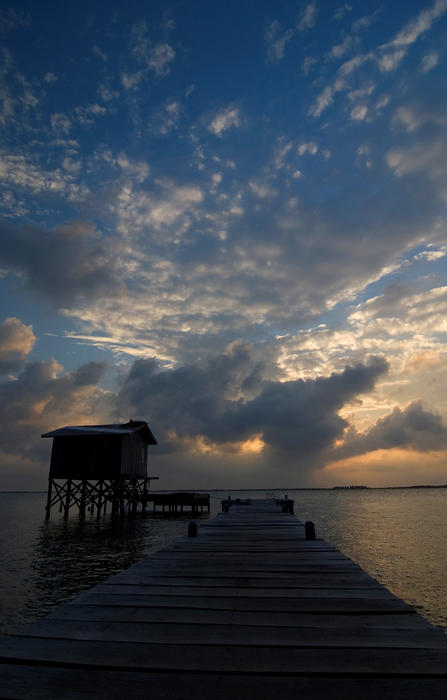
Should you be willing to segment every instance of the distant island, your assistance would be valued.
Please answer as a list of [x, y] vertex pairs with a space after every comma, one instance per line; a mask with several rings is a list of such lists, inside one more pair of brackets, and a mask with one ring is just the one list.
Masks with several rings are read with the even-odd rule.
[[339, 486], [334, 486], [333, 489], [342, 490], [364, 489], [366, 489], [369, 487], [365, 485], [337, 485]]

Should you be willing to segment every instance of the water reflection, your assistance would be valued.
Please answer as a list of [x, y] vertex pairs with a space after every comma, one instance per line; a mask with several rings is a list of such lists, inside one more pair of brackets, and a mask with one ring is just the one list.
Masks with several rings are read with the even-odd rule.
[[143, 556], [146, 545], [150, 543], [151, 532], [147, 525], [127, 518], [122, 520], [98, 522], [94, 520], [81, 522], [77, 520], [42, 523], [39, 529], [35, 552], [31, 563], [36, 593], [44, 609], [53, 607], [54, 603], [70, 599], [78, 592], [93, 586], [132, 564]]
[[[98, 521], [93, 517], [82, 522], [75, 516], [66, 521], [59, 517], [46, 522], [43, 518], [43, 495], [21, 494], [7, 499], [2, 497], [2, 508], [0, 520], [0, 568], [1, 633], [10, 633], [36, 618], [46, 614], [60, 603], [71, 599], [80, 592], [98, 584], [156, 550], [165, 547], [173, 540], [185, 534], [190, 517], [186, 514], [166, 517], [140, 516], [113, 520], [108, 516]], [[199, 518], [204, 520], [210, 516], [204, 515]], [[21, 512], [18, 503], [24, 508]], [[5, 527], [1, 529], [4, 519]]]

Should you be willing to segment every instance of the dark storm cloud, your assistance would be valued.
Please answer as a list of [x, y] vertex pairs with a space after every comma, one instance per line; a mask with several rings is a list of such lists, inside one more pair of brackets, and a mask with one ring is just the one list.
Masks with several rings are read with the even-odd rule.
[[77, 370], [60, 375], [61, 368], [54, 360], [47, 362], [36, 362], [28, 364], [16, 380], [11, 380], [0, 383], [0, 421], [2, 426], [0, 448], [6, 453], [23, 456], [35, 460], [47, 454], [49, 445], [39, 438], [42, 432], [74, 422], [96, 422], [87, 419], [94, 413], [95, 400], [100, 398], [97, 387], [98, 382], [104, 372], [105, 363], [90, 362], [80, 366]]
[[268, 377], [268, 364], [259, 359], [254, 363], [252, 356], [254, 352], [250, 346], [241, 344], [232, 347], [232, 352], [224, 354], [200, 366], [189, 365], [178, 369], [161, 371], [154, 360], [139, 360], [135, 362], [117, 398], [121, 410], [125, 407], [128, 413], [149, 417], [163, 449], [177, 449], [174, 443], [170, 443], [172, 432], [180, 438], [203, 437], [211, 442], [221, 444], [246, 440], [259, 434], [270, 449], [287, 455], [287, 459], [301, 455], [311, 461], [330, 447], [334, 440], [342, 435], [347, 424], [338, 414], [339, 409], [350, 399], [373, 388], [377, 378], [387, 370], [387, 362], [375, 356], [367, 363], [345, 368], [343, 372], [317, 379], [281, 382]]
[[119, 275], [120, 243], [115, 239], [101, 237], [92, 225], [76, 222], [47, 231], [31, 224], [13, 226], [8, 222], [0, 220], [0, 234], [2, 241], [0, 249], [0, 260], [3, 265], [23, 275], [25, 285], [31, 292], [36, 292], [51, 302], [57, 308], [70, 306], [79, 298], [90, 300], [106, 295], [116, 295], [124, 288]]
[[447, 427], [443, 423], [441, 416], [424, 409], [420, 401], [410, 403], [403, 411], [396, 406], [390, 414], [378, 420], [374, 426], [364, 434], [352, 432], [348, 434], [345, 444], [334, 451], [337, 460], [363, 454], [381, 449], [390, 449], [394, 448], [411, 449], [421, 452], [425, 452], [441, 450], [447, 448]]

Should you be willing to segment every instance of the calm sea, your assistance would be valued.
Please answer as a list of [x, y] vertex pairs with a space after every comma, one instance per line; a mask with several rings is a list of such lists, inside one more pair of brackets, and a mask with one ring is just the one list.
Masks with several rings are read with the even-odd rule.
[[[69, 600], [79, 592], [100, 582], [186, 533], [188, 517], [183, 516], [164, 518], [146, 516], [112, 522], [108, 516], [98, 522], [94, 519], [80, 523], [75, 516], [65, 523], [56, 512], [49, 522], [44, 521], [45, 494], [1, 494], [0, 501], [0, 632], [11, 633], [25, 623], [45, 614], [62, 601]], [[417, 607], [424, 616], [447, 632], [447, 489], [431, 489], [355, 490], [289, 490], [286, 494], [296, 502], [295, 511], [300, 520], [314, 520], [318, 534], [339, 548], [397, 595]], [[284, 497], [284, 490], [260, 491], [231, 492], [231, 497]], [[228, 496], [230, 491], [212, 491], [212, 515], [220, 511], [220, 499]]]

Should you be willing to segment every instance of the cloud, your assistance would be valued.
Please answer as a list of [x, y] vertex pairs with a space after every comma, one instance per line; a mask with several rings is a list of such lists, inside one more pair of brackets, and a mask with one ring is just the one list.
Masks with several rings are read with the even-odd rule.
[[182, 111], [182, 106], [179, 100], [174, 98], [172, 98], [165, 101], [160, 107], [153, 111], [149, 119], [150, 130], [164, 136], [178, 128]]
[[147, 60], [148, 66], [155, 74], [158, 77], [165, 77], [170, 71], [171, 65], [175, 58], [175, 51], [168, 43], [156, 44], [151, 50]]
[[29, 15], [21, 12], [19, 12], [12, 8], [0, 8], [0, 33], [5, 35], [6, 34], [12, 32], [21, 27], [29, 26], [31, 22]]
[[347, 424], [337, 413], [345, 402], [360, 394], [371, 390], [379, 376], [387, 370], [387, 364], [382, 358], [371, 358], [367, 364], [346, 367], [342, 372], [314, 380], [279, 381], [271, 376], [270, 357], [261, 350], [242, 342], [233, 342], [223, 354], [202, 363], [161, 371], [154, 360], [139, 360], [134, 363], [117, 397], [117, 403], [124, 412], [150, 416], [165, 449], [179, 449], [176, 441], [184, 439], [202, 439], [211, 444], [241, 443], [256, 436], [270, 449], [287, 454], [292, 461], [305, 459], [310, 466], [343, 432]]
[[[85, 200], [89, 192], [86, 186], [76, 181], [76, 177], [60, 168], [48, 169], [41, 167], [37, 160], [29, 158], [19, 153], [0, 150], [0, 186], [7, 192], [13, 194], [13, 186], [34, 196], [41, 194], [64, 197], [72, 202]], [[59, 140], [60, 145], [72, 148], [67, 141]], [[72, 140], [70, 144], [76, 144]]]
[[47, 72], [43, 78], [46, 83], [50, 84], [54, 83], [58, 81], [58, 76], [51, 72]]
[[90, 362], [82, 365], [76, 370], [62, 374], [62, 368], [55, 360], [46, 362], [36, 362], [28, 364], [18, 378], [0, 383], [0, 419], [3, 427], [0, 447], [3, 452], [27, 458], [35, 462], [48, 457], [48, 446], [40, 438], [41, 433], [68, 424], [97, 423], [96, 410], [105, 394], [98, 387], [98, 383], [105, 370], [105, 363]]
[[282, 31], [280, 23], [275, 20], [266, 29], [265, 36], [267, 44], [267, 50], [268, 60], [272, 62], [279, 62], [284, 56], [286, 46], [295, 34], [295, 28], [290, 28], [285, 31]]
[[315, 2], [310, 2], [301, 11], [295, 25], [283, 30], [280, 23], [276, 20], [272, 21], [266, 28], [265, 33], [265, 37], [267, 45], [267, 54], [269, 62], [278, 62], [284, 58], [285, 48], [297, 32], [302, 32], [314, 27], [318, 13], [318, 9]]
[[0, 325], [0, 374], [18, 369], [22, 366], [33, 347], [36, 339], [31, 325], [25, 325], [17, 318], [12, 317], [4, 320]]
[[[407, 54], [410, 46], [423, 34], [431, 29], [433, 23], [447, 11], [447, 0], [436, 0], [432, 8], [421, 11], [417, 16], [405, 24], [392, 40], [383, 44], [376, 49], [353, 57], [340, 66], [332, 83], [324, 87], [309, 110], [310, 116], [319, 117], [322, 113], [332, 102], [336, 94], [350, 89], [350, 78], [364, 63], [374, 62], [381, 72], [390, 72], [395, 70]], [[370, 17], [357, 20], [355, 29], [358, 30], [362, 26], [368, 26], [377, 13], [373, 13]], [[339, 45], [336, 51], [342, 51], [343, 46]]]
[[303, 142], [298, 146], [297, 151], [298, 155], [301, 156], [305, 155], [307, 153], [311, 155], [315, 155], [318, 151], [318, 145], [314, 142]]
[[382, 8], [378, 7], [374, 12], [369, 15], [361, 17], [353, 22], [352, 27], [351, 26], [353, 32], [358, 32], [362, 30], [367, 29], [377, 18], [382, 11]]
[[363, 104], [359, 104], [354, 107], [351, 111], [350, 116], [352, 120], [359, 121], [363, 121], [365, 118], [368, 112], [368, 110], [367, 106]]
[[425, 177], [430, 179], [439, 187], [441, 192], [446, 186], [447, 166], [445, 155], [447, 152], [447, 140], [445, 136], [437, 136], [430, 134], [419, 141], [415, 142], [408, 146], [396, 147], [390, 149], [386, 155], [386, 162], [388, 166], [398, 178], [416, 173], [420, 173]]
[[297, 24], [297, 29], [300, 31], [304, 31], [311, 28], [315, 27], [316, 19], [318, 14], [318, 10], [315, 0], [306, 5], [301, 12]]
[[387, 450], [395, 448], [401, 448], [424, 452], [444, 450], [447, 446], [447, 427], [443, 423], [441, 416], [424, 409], [420, 401], [414, 401], [403, 410], [396, 406], [389, 415], [378, 420], [375, 425], [362, 435], [354, 431], [348, 432], [343, 445], [334, 450], [335, 459], [343, 459], [379, 450]]
[[428, 72], [438, 65], [439, 59], [439, 54], [434, 51], [430, 53], [423, 56], [421, 63], [421, 69], [424, 74]]
[[447, 10], [447, 0], [436, 0], [430, 9], [424, 9], [413, 19], [408, 22], [404, 26], [391, 41], [386, 43], [379, 47], [378, 64], [380, 69], [386, 72], [395, 69], [400, 62], [406, 56], [408, 49], [421, 35], [430, 30], [434, 22], [442, 16]]
[[311, 56], [307, 56], [303, 59], [302, 66], [303, 75], [308, 76], [311, 71], [313, 66], [317, 63], [318, 63], [318, 59]]
[[[148, 29], [146, 20], [140, 20], [134, 23], [131, 32], [131, 51], [139, 63], [144, 65], [144, 72], [153, 73], [159, 78], [165, 77], [171, 71], [171, 66], [175, 58], [175, 51], [173, 47], [165, 42], [161, 42], [154, 45], [148, 34]], [[145, 73], [135, 73], [134, 76], [139, 76], [137, 80], [132, 81], [129, 77], [123, 81], [123, 85], [128, 89], [140, 81]]]
[[217, 136], [221, 136], [223, 132], [232, 127], [238, 128], [240, 125], [240, 118], [239, 109], [231, 106], [223, 109], [217, 113], [210, 123], [208, 129]]
[[351, 5], [345, 4], [337, 9], [334, 13], [334, 19], [337, 21], [341, 20], [345, 15], [352, 11], [352, 9], [353, 9]]
[[0, 251], [0, 261], [8, 268], [19, 272], [27, 289], [44, 297], [57, 308], [69, 306], [79, 299], [93, 300], [99, 297], [122, 294], [124, 289], [120, 274], [120, 257], [121, 243], [115, 238], [103, 238], [91, 224], [75, 222], [48, 231], [29, 224], [14, 226], [4, 221], [0, 225], [2, 244]]

